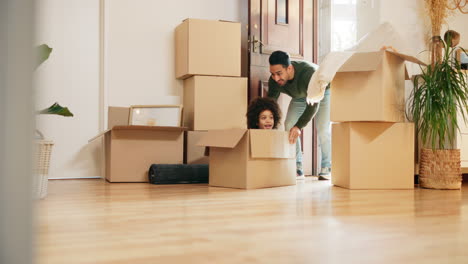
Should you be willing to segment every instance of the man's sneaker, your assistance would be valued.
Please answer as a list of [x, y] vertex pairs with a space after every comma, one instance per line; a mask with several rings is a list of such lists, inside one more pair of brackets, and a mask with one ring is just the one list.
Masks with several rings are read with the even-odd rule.
[[331, 172], [331, 168], [327, 167], [323, 167], [325, 168], [322, 168], [319, 174], [318, 180], [330, 180]]
[[303, 169], [297, 169], [297, 175], [296, 179], [299, 180], [304, 180], [305, 178], [304, 174], [302, 170]]

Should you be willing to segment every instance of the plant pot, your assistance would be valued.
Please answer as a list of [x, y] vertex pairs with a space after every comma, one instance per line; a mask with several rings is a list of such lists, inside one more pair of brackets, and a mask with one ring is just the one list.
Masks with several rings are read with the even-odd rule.
[[440, 189], [461, 189], [462, 177], [461, 168], [460, 153], [459, 149], [438, 150], [434, 150], [423, 148], [421, 151], [419, 184], [421, 188]]

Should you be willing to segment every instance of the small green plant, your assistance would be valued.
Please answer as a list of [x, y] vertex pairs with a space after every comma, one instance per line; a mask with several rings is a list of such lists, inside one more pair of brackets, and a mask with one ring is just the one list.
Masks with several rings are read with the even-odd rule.
[[[39, 114], [51, 114], [65, 116], [73, 116], [73, 114], [71, 113], [67, 107], [64, 107], [60, 106], [56, 101], [53, 105], [48, 108], [36, 112]], [[36, 70], [42, 63], [48, 59], [53, 49], [48, 46], [47, 44], [44, 44], [37, 46], [36, 55], [37, 53], [36, 68], [35, 66]]]
[[456, 132], [459, 131], [459, 126], [457, 114], [459, 113], [465, 123], [467, 122], [468, 99], [468, 90], [466, 78], [466, 74], [461, 69], [460, 65], [453, 56], [454, 48], [450, 47], [450, 43], [446, 43], [442, 41], [444, 48], [444, 52], [441, 60], [421, 68], [423, 74], [415, 76], [413, 84], [414, 88], [409, 98], [408, 104], [407, 115], [408, 119], [415, 123], [416, 130], [422, 141], [423, 145], [430, 146], [433, 150], [438, 149], [453, 149], [455, 144]]

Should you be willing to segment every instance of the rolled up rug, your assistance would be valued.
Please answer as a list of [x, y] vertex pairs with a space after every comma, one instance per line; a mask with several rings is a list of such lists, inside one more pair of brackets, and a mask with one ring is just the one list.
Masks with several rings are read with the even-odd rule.
[[149, 169], [149, 182], [152, 184], [180, 184], [203, 183], [208, 183], [209, 175], [209, 170], [207, 164], [152, 164]]

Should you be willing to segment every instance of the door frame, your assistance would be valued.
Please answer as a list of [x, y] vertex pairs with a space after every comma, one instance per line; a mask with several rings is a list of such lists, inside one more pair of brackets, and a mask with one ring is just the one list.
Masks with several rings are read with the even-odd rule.
[[[251, 18], [251, 0], [247, 1], [240, 1], [244, 3], [241, 6], [241, 23], [242, 27], [241, 32], [242, 36], [241, 49], [242, 56], [241, 67], [242, 76], [249, 78], [248, 83], [248, 94], [250, 94], [250, 70], [249, 41], [251, 33], [251, 30], [249, 26], [249, 22]], [[318, 50], [319, 30], [318, 23], [319, 19], [318, 4], [319, 0], [312, 0], [313, 11], [312, 40], [312, 62], [318, 65]], [[318, 175], [318, 154], [317, 152], [318, 148], [317, 131], [315, 119], [312, 119], [312, 175]], [[250, 100], [250, 97], [246, 100]]]

